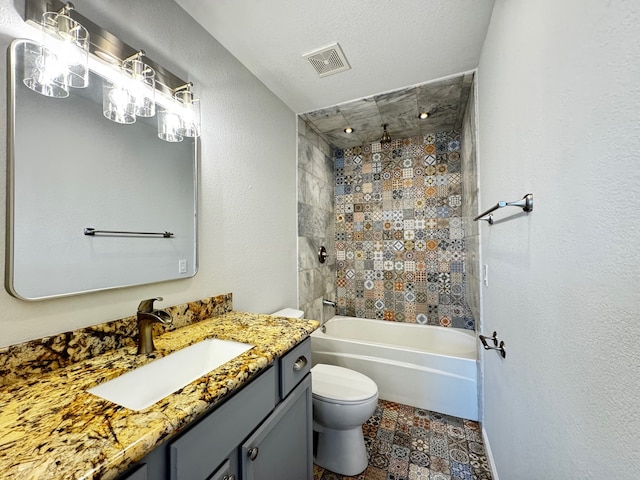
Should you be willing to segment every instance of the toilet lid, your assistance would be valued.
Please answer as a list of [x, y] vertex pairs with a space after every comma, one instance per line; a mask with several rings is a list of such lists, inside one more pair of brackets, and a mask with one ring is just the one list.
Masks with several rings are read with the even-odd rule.
[[377, 395], [378, 391], [376, 383], [368, 377], [358, 372], [338, 366], [322, 364], [317, 364], [311, 369], [312, 375], [312, 395], [325, 398], [329, 400], [345, 402], [355, 402], [367, 400]]

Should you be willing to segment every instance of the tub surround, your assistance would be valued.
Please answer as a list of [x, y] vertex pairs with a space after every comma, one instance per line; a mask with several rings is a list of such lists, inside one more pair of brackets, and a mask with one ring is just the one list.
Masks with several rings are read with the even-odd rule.
[[[91, 348], [82, 348], [88, 353], [79, 361], [71, 354], [67, 364], [51, 368], [54, 363], [47, 360], [40, 366], [17, 355], [10, 356], [14, 366], [32, 365], [31, 369], [0, 389], [0, 468], [5, 478], [113, 478], [151, 451], [159, 444], [236, 391], [270, 364], [304, 339], [318, 326], [318, 322], [231, 311], [213, 318], [202, 318], [230, 306], [230, 294], [227, 302], [219, 297], [172, 308], [182, 312], [176, 316], [176, 324], [182, 326], [160, 334], [155, 339], [157, 351], [148, 355], [136, 355], [136, 346], [132, 343], [94, 356], [90, 355]], [[137, 413], [87, 393], [87, 389], [208, 337], [214, 337], [248, 343], [255, 347], [148, 408]], [[68, 334], [59, 338], [96, 338], [91, 335], [81, 337]], [[34, 345], [49, 345], [45, 343], [27, 342]], [[68, 343], [66, 349], [74, 349]]]

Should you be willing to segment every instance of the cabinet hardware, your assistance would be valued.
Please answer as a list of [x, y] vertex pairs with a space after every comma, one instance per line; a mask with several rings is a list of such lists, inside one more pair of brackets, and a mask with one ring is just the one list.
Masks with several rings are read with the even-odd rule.
[[259, 451], [258, 447], [254, 447], [250, 449], [249, 449], [247, 453], [249, 458], [253, 461], [258, 457]]
[[305, 356], [301, 356], [294, 362], [293, 366], [293, 370], [295, 371], [299, 371], [303, 369], [307, 364], [307, 360]]

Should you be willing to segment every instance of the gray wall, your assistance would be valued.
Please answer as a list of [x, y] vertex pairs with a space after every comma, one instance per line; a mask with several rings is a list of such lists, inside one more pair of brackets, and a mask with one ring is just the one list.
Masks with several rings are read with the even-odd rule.
[[637, 246], [640, 221], [640, 172], [638, 154], [640, 150], [640, 29], [640, 3], [635, 1], [565, 0], [497, 0], [478, 69], [480, 207], [487, 208], [499, 200], [514, 200], [531, 191], [535, 196], [535, 210], [527, 216], [512, 209], [502, 209], [495, 217], [516, 216], [500, 224], [481, 225], [482, 262], [489, 265], [489, 286], [482, 289], [483, 333], [497, 332], [507, 345], [507, 358], [483, 350], [485, 407], [483, 424], [500, 479], [638, 479], [640, 460], [637, 435], [640, 430], [640, 322], [637, 315], [640, 302], [640, 251]]
[[[330, 146], [305, 122], [299, 118], [298, 124], [298, 299], [299, 308], [305, 311], [305, 317], [321, 320], [331, 318], [335, 313], [333, 307], [323, 307], [322, 298], [335, 300], [336, 285], [334, 191], [334, 169]], [[321, 264], [318, 259], [319, 246], [325, 246], [329, 255], [325, 263]]]
[[[161, 295], [165, 300], [157, 306], [177, 304], [226, 292], [233, 292], [235, 309], [265, 313], [296, 304], [296, 116], [225, 49], [171, 0], [114, 0], [107, 2], [75, 0], [75, 8], [82, 14], [136, 48], [144, 49], [148, 56], [183, 78], [193, 81], [195, 93], [202, 98], [201, 177], [199, 187], [199, 272], [193, 279], [174, 281], [27, 304], [0, 291], [0, 345], [7, 345], [132, 315], [141, 299]], [[24, 23], [12, 0], [0, 0], [0, 48], [4, 51], [14, 37], [40, 38], [40, 33]], [[4, 60], [0, 65], [0, 117], [6, 116], [6, 69]], [[0, 152], [6, 152], [6, 127], [4, 121], [0, 125]], [[4, 169], [0, 169], [0, 184], [5, 184]], [[4, 249], [4, 234], [0, 234], [0, 246]], [[4, 229], [5, 220], [2, 212], [0, 223]]]

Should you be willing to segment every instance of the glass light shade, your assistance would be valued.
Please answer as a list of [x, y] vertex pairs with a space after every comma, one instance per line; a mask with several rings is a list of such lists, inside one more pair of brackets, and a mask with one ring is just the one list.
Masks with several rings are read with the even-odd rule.
[[143, 117], [151, 117], [155, 115], [155, 71], [141, 60], [133, 58], [124, 61], [122, 67], [125, 73], [130, 80], [128, 87], [129, 93], [131, 94], [136, 116]]
[[200, 99], [194, 95], [190, 90], [182, 90], [175, 93], [174, 96], [175, 100], [181, 105], [180, 114], [182, 121], [182, 125], [178, 130], [178, 134], [189, 137], [200, 137], [201, 122]]
[[79, 23], [66, 15], [54, 12], [45, 12], [43, 16], [42, 26], [43, 30], [43, 44], [56, 53], [60, 62], [66, 65], [68, 72], [66, 80], [69, 87], [78, 88], [88, 87], [89, 77], [88, 56], [90, 43], [88, 30]]
[[60, 62], [57, 56], [51, 51], [40, 44], [26, 42], [24, 54], [24, 76], [23, 81], [26, 86], [37, 93], [54, 98], [64, 98], [69, 96], [69, 91], [67, 81], [67, 73], [66, 66]]
[[158, 137], [165, 141], [174, 143], [183, 141], [183, 135], [179, 133], [182, 126], [181, 116], [174, 111], [166, 108], [159, 108], [157, 112], [158, 130]]
[[103, 113], [106, 118], [117, 123], [124, 124], [131, 124], [136, 121], [135, 108], [135, 104], [128, 90], [121, 85], [111, 83], [105, 80], [103, 83]]

